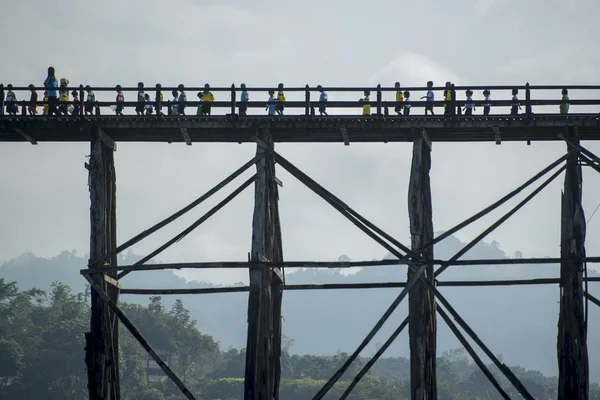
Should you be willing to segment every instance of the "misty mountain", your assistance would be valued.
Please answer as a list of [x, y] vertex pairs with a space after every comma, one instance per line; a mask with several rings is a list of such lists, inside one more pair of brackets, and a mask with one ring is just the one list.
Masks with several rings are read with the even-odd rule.
[[[558, 285], [503, 287], [441, 287], [440, 291], [486, 344], [509, 365], [517, 364], [552, 375], [557, 373], [556, 349], [559, 291]], [[302, 354], [334, 354], [338, 352], [352, 352], [400, 292], [400, 289], [362, 289], [358, 290], [318, 290], [285, 292], [283, 306], [284, 334], [294, 340], [290, 352]], [[247, 293], [195, 295], [182, 296], [185, 305], [191, 312], [201, 331], [220, 339], [222, 346], [245, 347], [247, 303]], [[9, 281], [17, 281], [22, 289], [33, 288], [48, 289], [52, 281], [60, 281], [71, 286], [75, 292], [84, 290], [86, 282], [78, 270], [85, 267], [87, 260], [73, 252], [64, 252], [48, 260], [27, 253], [0, 266], [0, 276]], [[286, 280], [288, 284], [317, 283], [398, 282], [406, 280], [406, 267], [401, 266], [371, 267], [349, 271], [330, 269], [287, 271]], [[559, 265], [511, 265], [507, 266], [485, 266], [451, 267], [439, 277], [439, 281], [450, 280], [518, 279], [559, 277]], [[170, 271], [154, 271], [130, 274], [121, 281], [126, 288], [186, 288], [215, 286], [206, 282], [189, 282]], [[589, 345], [590, 373], [594, 381], [600, 381], [600, 343], [593, 339], [600, 330], [600, 314], [594, 304], [589, 305]], [[385, 341], [406, 315], [407, 305], [404, 301], [362, 355], [370, 355]], [[463, 259], [503, 258], [507, 257], [496, 242], [477, 244]], [[438, 354], [461, 346], [442, 320], [438, 318]], [[465, 244], [452, 236], [436, 245], [435, 256], [441, 259], [449, 258]], [[385, 356], [409, 356], [407, 333], [403, 332]], [[148, 296], [123, 295], [123, 300], [130, 302], [148, 303]], [[130, 264], [138, 260], [139, 256], [127, 254], [118, 260], [121, 265]], [[164, 305], [170, 306], [176, 299], [172, 296], [163, 296]], [[589, 276], [599, 276], [595, 271], [589, 270]], [[594, 293], [594, 284], [590, 284], [590, 291]]]

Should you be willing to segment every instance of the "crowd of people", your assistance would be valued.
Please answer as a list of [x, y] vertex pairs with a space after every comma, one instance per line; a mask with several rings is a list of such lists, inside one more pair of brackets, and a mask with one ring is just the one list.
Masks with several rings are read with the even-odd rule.
[[[47, 76], [44, 82], [43, 116], [62, 115], [93, 115], [96, 107], [96, 95], [89, 85], [84, 87], [86, 97], [84, 103], [75, 89], [70, 93], [72, 97], [71, 102], [68, 89], [69, 80], [65, 78], [57, 80], [54, 67], [49, 67]], [[465, 116], [472, 116], [476, 109], [472, 90], [466, 89], [465, 94], [464, 107], [456, 107], [456, 92], [454, 84], [446, 82], [443, 97], [444, 116], [449, 117], [464, 113]], [[144, 92], [144, 83], [139, 81], [135, 111], [137, 116], [157, 114], [162, 114], [162, 106], [164, 102], [162, 91], [158, 92], [158, 98], [152, 101], [149, 94]], [[284, 92], [284, 85], [279, 83], [275, 97], [275, 90], [270, 90], [265, 110], [269, 116], [283, 116], [286, 99]], [[169, 101], [169, 114], [174, 116], [185, 115], [188, 102], [184, 85], [180, 84], [177, 89], [172, 91], [173, 98]], [[400, 83], [395, 82], [395, 112], [400, 116], [409, 116], [411, 111], [410, 91], [402, 89]], [[196, 116], [209, 116], [215, 98], [210, 89], [210, 85], [206, 84], [203, 91], [197, 93], [199, 104], [196, 112]], [[5, 103], [7, 115], [16, 115], [19, 111], [18, 100], [11, 84], [6, 87]], [[433, 82], [428, 81], [426, 95], [419, 99], [425, 99], [424, 114], [433, 116], [435, 98]], [[29, 115], [38, 115], [38, 95], [33, 84], [29, 85], [30, 99], [26, 106]], [[115, 105], [110, 106], [116, 115], [123, 115], [125, 97], [121, 86], [117, 84]], [[241, 84], [241, 95], [239, 105], [239, 116], [246, 116], [250, 97], [245, 84]], [[327, 116], [328, 95], [320, 84], [317, 88], [319, 94], [318, 109], [320, 116]], [[362, 108], [362, 115], [371, 115], [371, 107], [370, 90], [364, 90], [364, 96], [358, 101]], [[510, 115], [518, 115], [522, 109], [518, 97], [518, 89], [513, 89]], [[488, 88], [482, 91], [483, 99], [483, 115], [490, 115], [491, 107], [491, 93]], [[569, 109], [568, 90], [563, 88], [559, 114], [567, 114]]]

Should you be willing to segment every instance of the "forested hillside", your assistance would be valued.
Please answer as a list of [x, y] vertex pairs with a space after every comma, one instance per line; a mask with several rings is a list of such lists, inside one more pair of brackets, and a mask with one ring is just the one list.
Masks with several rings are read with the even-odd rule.
[[[502, 356], [505, 362], [540, 371], [549, 376], [557, 374], [556, 343], [558, 316], [558, 284], [541, 286], [440, 288], [442, 292], [493, 352]], [[367, 290], [290, 291], [284, 293], [283, 312], [284, 320], [283, 333], [295, 340], [289, 351], [294, 354], [334, 355], [338, 352], [352, 352], [399, 292], [397, 289]], [[247, 302], [247, 293], [189, 296], [182, 297], [201, 331], [218, 339], [222, 346], [245, 347]], [[72, 287], [75, 292], [84, 291], [86, 281], [79, 274], [79, 270], [85, 267], [87, 259], [72, 252], [64, 252], [50, 260], [27, 254], [6, 263], [0, 267], [0, 276], [9, 281], [16, 281], [23, 290], [35, 287], [49, 291], [52, 281], [58, 280]], [[287, 283], [319, 283], [392, 282], [405, 280], [407, 270], [403, 267], [373, 267], [347, 274], [346, 271], [326, 270], [287, 271]], [[558, 276], [558, 265], [513, 266], [453, 267], [440, 276], [440, 280], [521, 279]], [[212, 286], [205, 282], [189, 282], [170, 271], [131, 273], [122, 280], [124, 287], [135, 288], [187, 288]], [[600, 382], [600, 341], [595, 339], [600, 331], [600, 309], [590, 303], [589, 314], [589, 338], [590, 372], [593, 381]], [[365, 354], [375, 353], [378, 344], [383, 343], [407, 313], [404, 303], [366, 349]], [[508, 258], [496, 242], [478, 244], [464, 258]], [[438, 335], [438, 354], [461, 346], [440, 319]], [[449, 258], [465, 244], [451, 236], [436, 246], [436, 258]], [[396, 357], [408, 357], [408, 337], [404, 332], [385, 354]], [[136, 304], [149, 305], [148, 296], [122, 296], [123, 300]], [[140, 257], [128, 254], [119, 260], [121, 265], [134, 263]], [[162, 301], [168, 309], [174, 305], [176, 297], [166, 295]], [[598, 292], [600, 284], [590, 283], [590, 293]], [[590, 270], [589, 276], [599, 276], [595, 271]]]
[[[69, 287], [59, 283], [53, 283], [48, 293], [36, 289], [20, 291], [15, 283], [0, 278], [0, 398], [8, 400], [42, 399], [47, 400], [83, 400], [87, 398], [83, 332], [87, 330], [89, 321], [88, 292], [75, 294]], [[123, 303], [122, 307], [154, 347], [169, 355], [170, 365], [196, 396], [200, 400], [236, 400], [242, 398], [244, 362], [244, 349], [222, 348], [217, 338], [200, 332], [183, 303], [178, 299], [171, 308], [166, 308], [160, 297], [152, 297], [147, 306]], [[288, 352], [294, 340], [286, 337], [283, 350], [281, 400], [303, 400], [311, 398], [346, 358], [347, 354], [341, 353], [329, 356], [299, 355]], [[494, 389], [462, 350], [452, 350], [441, 355], [438, 360], [439, 400], [460, 399], [500, 399]], [[155, 400], [179, 398], [177, 390], [167, 381], [149, 381], [147, 368], [148, 357], [139, 344], [121, 327], [121, 379], [123, 400]], [[406, 399], [408, 395], [409, 364], [405, 358], [382, 358], [357, 386], [351, 399]], [[556, 379], [544, 376], [539, 372], [517, 367], [513, 369], [536, 399], [556, 399]], [[366, 358], [360, 358], [328, 395], [327, 399], [337, 399], [365, 362]], [[590, 399], [600, 399], [600, 392], [597, 385], [593, 385]], [[510, 394], [517, 395], [504, 379], [499, 379]], [[492, 368], [496, 376], [501, 375]]]

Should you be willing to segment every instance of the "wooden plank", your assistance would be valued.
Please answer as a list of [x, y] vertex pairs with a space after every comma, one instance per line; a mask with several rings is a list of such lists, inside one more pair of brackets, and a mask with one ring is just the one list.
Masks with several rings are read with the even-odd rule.
[[493, 126], [493, 128], [495, 140], [496, 145], [501, 145], [501, 135], [498, 126]]
[[120, 283], [115, 279], [107, 275], [104, 275], [104, 280], [106, 283], [116, 287], [116, 288], [121, 289], [122, 287]]
[[98, 136], [101, 141], [109, 148], [114, 151], [117, 151], [117, 145], [115, 141], [105, 133], [102, 129], [98, 128]]
[[279, 178], [275, 177], [275, 181], [278, 186], [283, 187], [283, 183]]
[[180, 130], [186, 144], [186, 145], [190, 146], [193, 144], [189, 135], [186, 127], [181, 127]]
[[[405, 288], [408, 282], [381, 282], [379, 283], [356, 283], [344, 284], [340, 283], [330, 284], [294, 284], [282, 286], [283, 291], [338, 290], [360, 290]], [[535, 279], [511, 280], [445, 281], [436, 282], [436, 287], [494, 287], [515, 286], [554, 285], [560, 283], [560, 278], [539, 278]], [[145, 289], [129, 288], [120, 290], [122, 294], [137, 295], [188, 295], [247, 292], [250, 290], [250, 286], [235, 286], [233, 287], [169, 289]], [[600, 283], [600, 277], [591, 277], [583, 281]], [[593, 296], [585, 294], [586, 297], [595, 302]]]
[[[411, 377], [410, 383], [411, 399], [437, 399], [436, 369], [436, 327], [435, 304], [433, 295], [423, 283], [419, 282], [409, 293], [409, 334]], [[429, 174], [431, 167], [431, 145], [423, 135], [424, 130], [416, 137], [413, 146], [413, 154], [408, 193], [408, 202], [411, 239], [411, 249], [416, 253], [420, 252], [421, 262], [426, 261], [426, 268], [423, 278], [434, 284], [434, 265], [427, 261], [433, 258], [433, 245], [423, 248], [424, 244], [433, 241], [433, 226], [431, 191]], [[415, 274], [414, 270], [409, 268], [407, 280], [411, 280]]]
[[[568, 161], [565, 175], [564, 188], [561, 198], [561, 259], [565, 260], [572, 259], [561, 263], [560, 273], [561, 277], [560, 308], [558, 324], [558, 339], [557, 343], [559, 371], [558, 398], [565, 399], [580, 399], [584, 400], [589, 398], [589, 367], [584, 309], [583, 290], [583, 275], [584, 265], [575, 259], [585, 256], [585, 238], [586, 222], [583, 208], [581, 203], [582, 195], [582, 172], [576, 156], [572, 156]], [[579, 145], [578, 132], [574, 129], [566, 135], [575, 145]], [[567, 145], [567, 151], [573, 150], [574, 146]]]
[[341, 126], [340, 131], [342, 135], [342, 137], [345, 146], [349, 146], [349, 137], [347, 131], [348, 130], [344, 127], [342, 127]]
[[[288, 261], [272, 263], [235, 262], [201, 262], [156, 264], [128, 265], [113, 267], [106, 267], [80, 270], [81, 275], [91, 275], [95, 274], [122, 271], [143, 271], [166, 270], [197, 269], [237, 269], [255, 267], [271, 268], [275, 267], [283, 269], [288, 268], [355, 268], [359, 267], [363, 268], [398, 265], [407, 265], [413, 261], [389, 259], [387, 260], [344, 262], [314, 261]], [[542, 258], [523, 258], [517, 259], [513, 258], [499, 259], [469, 259], [452, 261], [435, 259], [428, 261], [434, 265], [469, 266], [506, 265], [549, 265], [558, 264], [566, 260], [558, 258]], [[575, 261], [590, 263], [600, 263], [600, 257], [584, 257]]]
[[37, 145], [38, 143], [36, 140], [27, 133], [21, 129], [19, 128], [14, 128], [15, 132], [19, 133], [23, 138], [27, 140], [33, 145]]

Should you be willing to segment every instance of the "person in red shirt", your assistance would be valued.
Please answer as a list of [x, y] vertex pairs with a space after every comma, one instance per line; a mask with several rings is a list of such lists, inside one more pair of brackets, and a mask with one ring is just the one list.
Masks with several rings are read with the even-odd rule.
[[30, 115], [37, 115], [37, 103], [38, 97], [37, 93], [33, 84], [29, 84], [29, 88], [31, 92], [30, 101], [28, 106], [28, 110]]
[[79, 116], [81, 113], [81, 104], [80, 100], [78, 96], [78, 92], [74, 90], [73, 92], [72, 90], [73, 102], [73, 110], [72, 115], [75, 116]]

